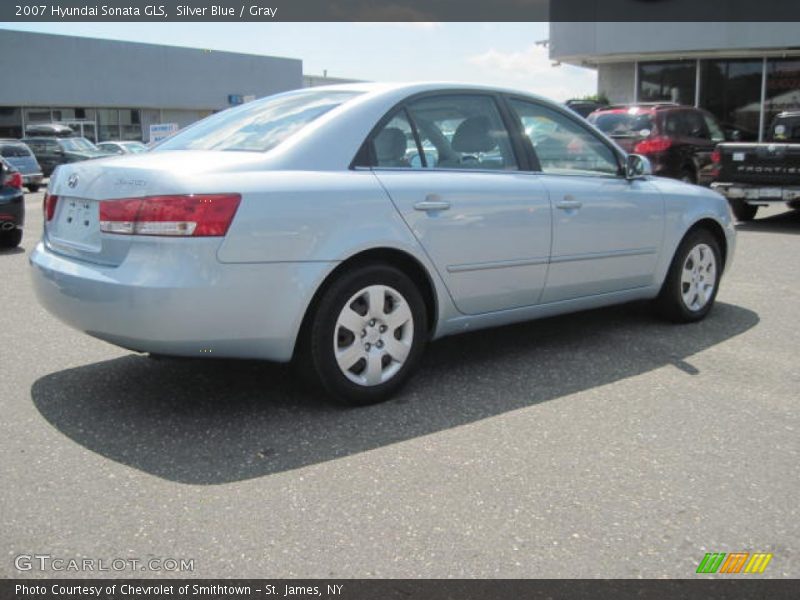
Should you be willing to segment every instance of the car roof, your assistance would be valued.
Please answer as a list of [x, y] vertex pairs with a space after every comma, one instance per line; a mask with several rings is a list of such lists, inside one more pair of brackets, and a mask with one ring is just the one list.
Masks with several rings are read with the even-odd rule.
[[419, 82], [370, 82], [338, 84], [326, 86], [317, 86], [287, 93], [314, 91], [317, 90], [350, 91], [373, 95], [385, 95], [402, 94], [407, 96], [426, 92], [449, 91], [470, 91], [519, 95], [540, 99], [552, 104], [558, 104], [553, 100], [549, 99], [530, 91], [518, 89], [483, 85], [471, 83], [454, 81], [421, 81]]

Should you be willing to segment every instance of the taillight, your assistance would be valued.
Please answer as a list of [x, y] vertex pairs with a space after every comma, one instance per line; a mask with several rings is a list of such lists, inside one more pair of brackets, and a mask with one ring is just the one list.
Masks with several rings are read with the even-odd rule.
[[43, 211], [46, 221], [51, 221], [54, 216], [58, 198], [56, 195], [52, 195], [45, 193], [43, 201]]
[[672, 143], [671, 139], [667, 137], [655, 137], [651, 138], [648, 138], [637, 143], [634, 148], [634, 153], [646, 155], [659, 153], [664, 151], [671, 147]]
[[15, 171], [8, 173], [2, 183], [6, 186], [21, 189], [23, 185], [23, 179], [20, 173]]
[[716, 149], [712, 151], [711, 156], [711, 161], [716, 165], [720, 164], [721, 162], [721, 152], [717, 149]]
[[241, 199], [240, 194], [207, 194], [203, 195], [180, 195], [154, 196], [142, 198], [101, 201], [99, 208], [100, 227], [101, 231], [114, 234], [198, 237], [225, 236], [235, 214]]

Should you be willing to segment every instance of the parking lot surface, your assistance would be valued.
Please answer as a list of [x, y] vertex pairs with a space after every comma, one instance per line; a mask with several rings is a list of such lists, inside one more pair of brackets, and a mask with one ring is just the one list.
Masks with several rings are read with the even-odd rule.
[[714, 312], [701, 324], [677, 326], [657, 321], [641, 303], [443, 339], [430, 347], [419, 375], [392, 402], [363, 409], [336, 409], [298, 384], [287, 367], [251, 362], [154, 360], [110, 346], [64, 326], [39, 307], [29, 284], [27, 258], [41, 231], [41, 194], [27, 194], [28, 221], [21, 250], [0, 252], [2, 342], [0, 346], [0, 546], [1, 577], [90, 576], [97, 572], [17, 571], [15, 556], [38, 553], [69, 559], [194, 559], [194, 572], [104, 572], [102, 576], [300, 577], [692, 577], [705, 552], [770, 552], [775, 555], [763, 576], [800, 577], [800, 370], [798, 366], [800, 331], [800, 213], [765, 208], [755, 222], [739, 226], [739, 244], [732, 271], [725, 276]]

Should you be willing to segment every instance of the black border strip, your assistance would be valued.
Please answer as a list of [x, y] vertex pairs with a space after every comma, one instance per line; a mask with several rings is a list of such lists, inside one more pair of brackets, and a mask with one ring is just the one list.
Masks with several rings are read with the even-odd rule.
[[164, 22], [239, 21], [340, 22], [349, 21], [382, 22], [429, 21], [448, 22], [558, 21], [566, 22], [800, 22], [800, 2], [795, 0], [646, 0], [300, 0], [4, 0], [0, 5], [0, 22]]
[[[154, 600], [252, 600], [270, 598], [305, 600], [524, 600], [650, 600], [749, 600], [764, 598], [772, 600], [794, 600], [797, 596], [798, 580], [747, 579], [735, 576], [728, 579], [628, 580], [388, 580], [303, 580], [169, 579], [131, 580], [73, 579], [43, 580], [21, 579], [0, 581], [0, 597], [6, 600], [74, 600], [92, 599], [113, 600], [146, 598]], [[125, 586], [163, 586], [167, 592], [142, 594], [121, 593]], [[286, 586], [312, 588], [310, 592], [284, 596]], [[225, 589], [249, 587], [249, 592], [230, 592]], [[87, 592], [69, 593], [65, 591], [81, 587], [86, 588]], [[214, 592], [200, 594], [195, 593], [199, 586]], [[265, 594], [267, 586], [273, 586], [274, 594]], [[29, 593], [20, 592], [18, 586], [27, 586]], [[90, 592], [91, 588], [101, 588], [100, 594]], [[34, 586], [42, 592], [29, 592]], [[328, 589], [337, 589], [338, 593], [331, 593]]]

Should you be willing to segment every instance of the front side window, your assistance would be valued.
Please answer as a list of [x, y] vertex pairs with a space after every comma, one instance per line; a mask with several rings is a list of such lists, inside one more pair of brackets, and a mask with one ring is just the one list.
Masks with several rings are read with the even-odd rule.
[[519, 170], [518, 164], [511, 145], [510, 136], [503, 122], [493, 97], [481, 95], [456, 94], [452, 95], [437, 95], [410, 102], [407, 109], [418, 131], [426, 168], [486, 170]]
[[617, 175], [619, 171], [619, 164], [615, 153], [601, 140], [568, 117], [538, 104], [512, 99], [510, 104], [522, 124], [525, 134], [531, 142], [543, 172], [558, 174], [603, 175]]
[[181, 131], [159, 144], [154, 150], [212, 150], [265, 152], [274, 148], [313, 121], [336, 107], [358, 95], [356, 91], [323, 91], [317, 90], [290, 93], [255, 101], [217, 113]]

